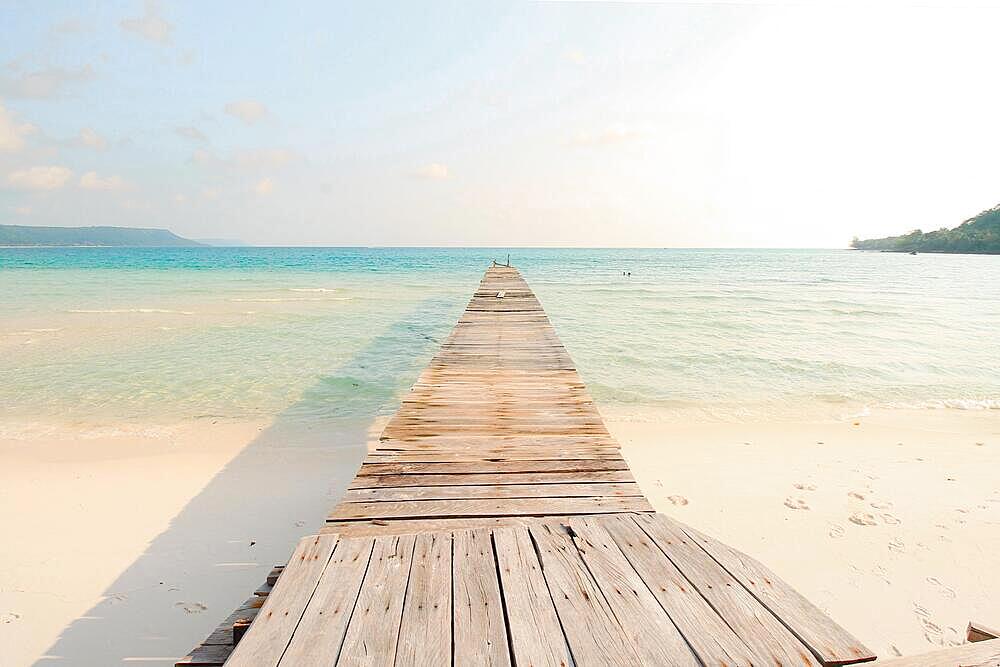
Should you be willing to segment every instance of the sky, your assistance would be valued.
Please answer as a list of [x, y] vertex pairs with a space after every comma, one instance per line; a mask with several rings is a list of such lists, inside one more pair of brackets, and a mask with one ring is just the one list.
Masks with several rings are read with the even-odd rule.
[[0, 224], [157, 226], [191, 238], [226, 238], [267, 245], [424, 245], [698, 247], [845, 247], [853, 236], [872, 237], [951, 226], [1000, 202], [1000, 49], [1000, 8], [984, 3], [955, 7], [896, 3], [803, 4], [407, 2], [76, 2], [0, 0]]

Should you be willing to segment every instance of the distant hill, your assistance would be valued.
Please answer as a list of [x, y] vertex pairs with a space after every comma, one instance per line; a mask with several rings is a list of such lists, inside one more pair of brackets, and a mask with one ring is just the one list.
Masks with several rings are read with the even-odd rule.
[[81, 227], [52, 227], [9, 225], [0, 225], [0, 246], [95, 246], [162, 247], [201, 246], [198, 242], [178, 236], [167, 230], [103, 226]]
[[925, 233], [918, 229], [901, 236], [862, 240], [855, 237], [850, 246], [857, 249], [896, 252], [960, 253], [975, 254], [1000, 254], [1000, 204], [967, 220], [954, 229], [943, 228], [936, 231]]

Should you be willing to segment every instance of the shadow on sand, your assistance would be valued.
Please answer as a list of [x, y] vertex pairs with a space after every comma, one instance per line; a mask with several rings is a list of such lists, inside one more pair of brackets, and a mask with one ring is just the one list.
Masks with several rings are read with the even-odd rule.
[[[340, 498], [361, 462], [372, 421], [410, 386], [448, 329], [453, 314], [462, 308], [451, 300], [430, 299], [380, 334], [350, 361], [310, 388], [300, 402], [290, 407], [228, 463], [106, 591], [103, 600], [64, 629], [59, 638], [35, 665], [107, 666], [112, 665], [170, 665], [200, 641], [262, 582], [272, 566], [285, 561], [299, 538], [320, 528], [328, 509]], [[319, 419], [315, 413], [315, 406], [325, 406]]]

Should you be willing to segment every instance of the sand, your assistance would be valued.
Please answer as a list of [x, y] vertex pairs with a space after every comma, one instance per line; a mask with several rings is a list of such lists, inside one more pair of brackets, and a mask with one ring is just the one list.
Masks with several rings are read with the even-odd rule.
[[162, 425], [0, 425], [0, 523], [5, 529], [0, 555], [0, 666], [63, 664], [75, 666], [171, 665], [253, 592], [274, 564], [284, 562], [298, 538], [321, 525], [325, 509], [339, 497], [363, 454], [364, 427], [311, 439], [273, 422], [224, 423], [213, 419]]
[[[271, 566], [284, 560], [299, 537], [317, 528], [360, 462], [372, 424], [349, 424], [337, 433], [292, 431], [280, 420], [242, 423], [198, 420], [166, 425], [0, 425], [0, 525], [4, 526], [4, 548], [0, 550], [0, 664], [9, 667], [34, 664], [97, 665], [169, 665], [199, 641], [261, 582]], [[1000, 473], [1000, 416], [997, 412], [944, 411], [879, 413], [855, 423], [679, 424], [653, 412], [630, 418], [607, 412], [608, 426], [620, 441], [642, 487], [658, 509], [718, 537], [760, 559], [883, 656], [918, 653], [960, 641], [968, 619], [1000, 625]]]
[[761, 560], [882, 657], [914, 654], [963, 642], [966, 625], [972, 619], [994, 626], [1000, 624], [1000, 419], [997, 411], [967, 411], [882, 412], [852, 422], [747, 424], [677, 424], [648, 413], [638, 421], [606, 413], [609, 429], [619, 440], [638, 481], [656, 509], [696, 527]]

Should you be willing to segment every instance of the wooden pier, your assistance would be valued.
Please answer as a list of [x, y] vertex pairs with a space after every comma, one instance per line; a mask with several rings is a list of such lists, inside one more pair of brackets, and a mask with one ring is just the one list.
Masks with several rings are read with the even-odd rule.
[[[461, 319], [407, 396], [320, 532], [303, 539], [280, 574], [178, 665], [283, 666], [316, 665], [844, 665], [874, 660], [874, 654], [759, 562], [694, 529], [651, 510], [538, 300], [515, 268], [496, 266], [489, 268]], [[240, 635], [250, 619], [249, 630], [233, 649], [233, 624]]]

